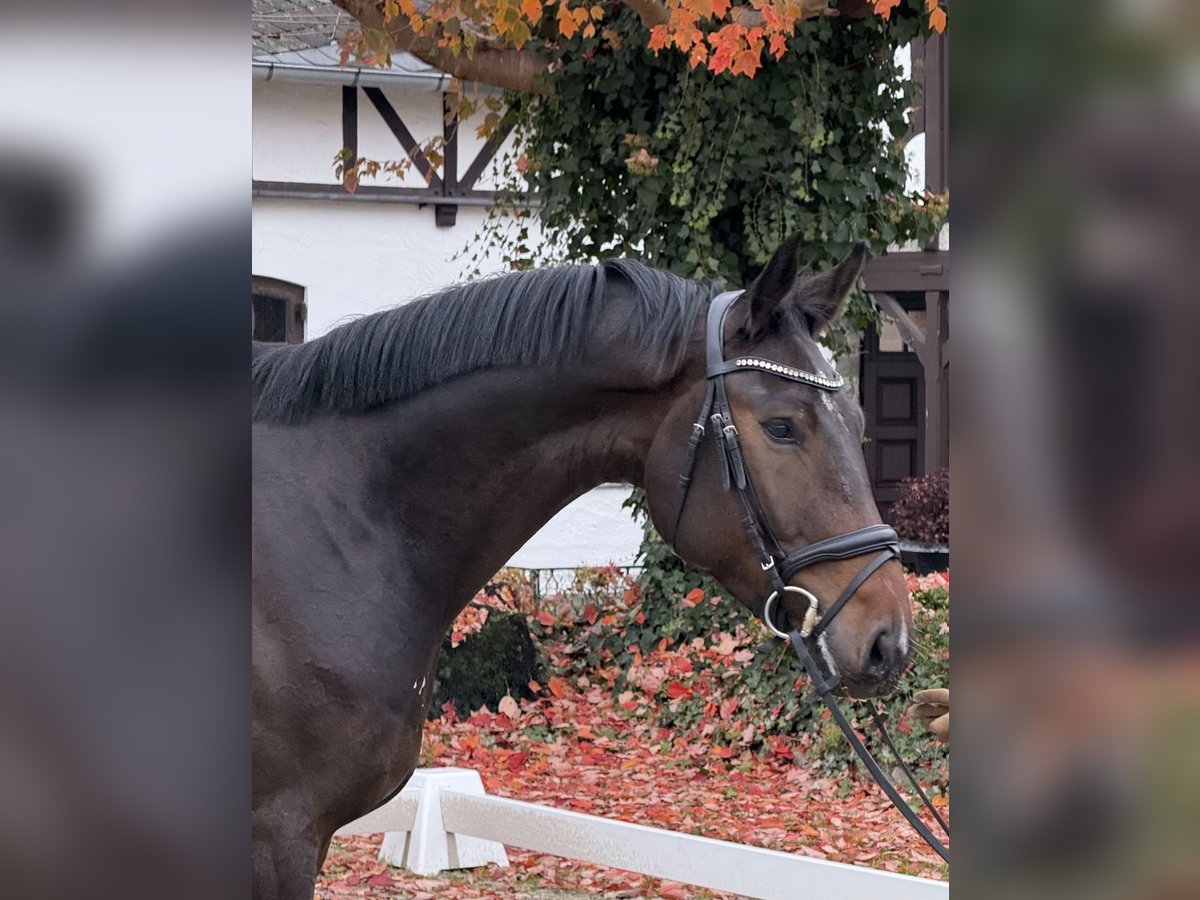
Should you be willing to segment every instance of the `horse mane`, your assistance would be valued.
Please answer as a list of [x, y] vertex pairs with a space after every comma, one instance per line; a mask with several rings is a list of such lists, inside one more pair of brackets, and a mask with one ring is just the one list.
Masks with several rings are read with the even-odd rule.
[[622, 257], [593, 265], [566, 265], [492, 277], [443, 290], [397, 307], [351, 321], [305, 344], [278, 346], [254, 358], [251, 378], [256, 389], [255, 420], [297, 424], [322, 411], [361, 411], [418, 393], [454, 377], [489, 368], [567, 362], [579, 359], [589, 347], [589, 338], [603, 311], [605, 290], [611, 275], [631, 285], [637, 301], [633, 313], [622, 317], [612, 338], [658, 361], [658, 373], [677, 369], [698, 310], [711, 298], [711, 287], [684, 279]]

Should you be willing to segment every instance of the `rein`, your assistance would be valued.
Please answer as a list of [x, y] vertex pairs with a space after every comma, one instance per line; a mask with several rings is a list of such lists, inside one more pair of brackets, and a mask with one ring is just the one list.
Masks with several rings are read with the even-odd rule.
[[[721, 293], [710, 303], [706, 325], [706, 394], [701, 411], [693, 426], [679, 483], [680, 493], [668, 542], [673, 543], [681, 521], [700, 446], [708, 434], [713, 436], [720, 460], [724, 491], [734, 492], [739, 501], [743, 526], [772, 589], [756, 614], [773, 634], [790, 642], [813, 682], [814, 690], [808, 699], [820, 697], [859, 758], [895, 807], [942, 858], [949, 862], [948, 850], [907, 803], [854, 730], [833, 695], [841, 680], [835, 671], [827, 678], [807, 642], [816, 642], [865, 581], [886, 562], [900, 556], [898, 537], [890, 526], [879, 524], [840, 534], [787, 553], [778, 541], [755, 491], [747, 469], [725, 387], [725, 376], [737, 371], [760, 371], [830, 392], [840, 390], [845, 383], [839, 373], [828, 377], [752, 356], [724, 359], [724, 322], [730, 308], [743, 291]], [[822, 611], [817, 597], [809, 591], [786, 583], [800, 570], [825, 561], [846, 559], [876, 553], [827, 610]], [[867, 702], [874, 723], [911, 785], [948, 837], [948, 825], [917, 782], [916, 777], [901, 758], [885, 728], [885, 719], [876, 704]], [[774, 624], [772, 616], [776, 605], [786, 593], [798, 594], [808, 605], [801, 627], [786, 633]]]

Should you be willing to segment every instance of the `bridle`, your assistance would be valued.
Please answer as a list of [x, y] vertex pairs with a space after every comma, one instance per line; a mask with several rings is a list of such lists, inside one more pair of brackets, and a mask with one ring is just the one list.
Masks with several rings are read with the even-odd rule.
[[[836, 672], [825, 674], [809, 646], [810, 640], [814, 645], [865, 581], [885, 563], [900, 556], [898, 537], [890, 526], [877, 524], [830, 537], [788, 553], [778, 541], [755, 490], [745, 460], [726, 391], [725, 376], [738, 371], [760, 371], [829, 392], [839, 391], [845, 383], [840, 374], [822, 375], [754, 356], [724, 357], [724, 330], [727, 313], [743, 292], [736, 291], [719, 294], [711, 301], [706, 320], [706, 390], [703, 404], [689, 438], [671, 530], [664, 537], [673, 545], [682, 519], [701, 444], [711, 434], [717, 449], [724, 490], [735, 494], [739, 502], [743, 526], [769, 582], [770, 592], [759, 606], [758, 616], [772, 634], [790, 641], [813, 682], [813, 695], [821, 698], [874, 779], [927, 843], [948, 862], [948, 850], [909, 807], [855, 732], [832, 694], [841, 681]], [[847, 559], [871, 553], [875, 554], [827, 609], [821, 610], [818, 598], [807, 590], [787, 583], [799, 571], [822, 562]], [[786, 633], [774, 623], [776, 606], [787, 593], [797, 594], [808, 604], [801, 627]], [[868, 704], [874, 721], [908, 779], [948, 836], [948, 827], [897, 752], [884, 727], [883, 715], [874, 704]]]
[[[706, 336], [706, 394], [698, 419], [693, 423], [683, 472], [679, 481], [680, 492], [669, 542], [673, 542], [683, 513], [700, 446], [711, 428], [719, 452], [724, 490], [734, 492], [740, 502], [743, 524], [773, 591], [764, 599], [758, 614], [771, 633], [786, 639], [790, 635], [773, 624], [772, 609], [785, 593], [799, 594], [809, 605], [800, 632], [801, 638], [817, 640], [866, 579], [887, 561], [899, 557], [898, 537], [892, 528], [881, 523], [832, 537], [788, 553], [782, 548], [761, 505], [747, 469], [726, 391], [725, 377], [734, 371], [759, 371], [834, 393], [845, 383], [839, 374], [828, 376], [811, 373], [755, 356], [742, 356], [725, 361], [723, 349], [724, 324], [729, 309], [743, 292], [720, 293], [709, 305]], [[825, 612], [820, 611], [817, 597], [804, 589], [786, 584], [798, 571], [821, 562], [851, 558], [875, 551], [876, 555]], [[826, 683], [830, 691], [837, 686], [836, 676]]]

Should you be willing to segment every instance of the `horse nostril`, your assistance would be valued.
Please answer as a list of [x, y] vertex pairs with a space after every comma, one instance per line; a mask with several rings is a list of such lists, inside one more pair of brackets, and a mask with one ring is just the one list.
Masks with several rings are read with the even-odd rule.
[[877, 671], [886, 671], [894, 668], [900, 656], [897, 640], [893, 631], [887, 624], [879, 626], [869, 647], [866, 669]]

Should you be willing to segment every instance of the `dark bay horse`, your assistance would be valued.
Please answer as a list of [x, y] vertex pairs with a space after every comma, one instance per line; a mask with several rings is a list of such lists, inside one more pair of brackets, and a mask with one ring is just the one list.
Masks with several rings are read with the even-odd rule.
[[[258, 900], [311, 898], [333, 831], [397, 794], [417, 764], [435, 653], [448, 626], [480, 587], [559, 509], [598, 483], [620, 480], [645, 487], [653, 520], [685, 561], [712, 572], [739, 602], [760, 610], [769, 583], [722, 477], [714, 444], [700, 443], [683, 513], [678, 486], [694, 421], [706, 398], [705, 327], [714, 289], [624, 259], [601, 264], [544, 269], [483, 280], [349, 323], [311, 342], [257, 353], [254, 364], [253, 847], [254, 889]], [[862, 413], [846, 395], [747, 369], [728, 379], [728, 402], [759, 503], [781, 545], [800, 547], [880, 522], [861, 455]], [[863, 266], [861, 247], [835, 268], [816, 275], [799, 275], [795, 239], [782, 245], [757, 280], [718, 317], [724, 353], [775, 361], [819, 381], [832, 373], [813, 338], [836, 314]], [[865, 697], [889, 691], [907, 664], [910, 609], [899, 563], [891, 559], [871, 573], [813, 649], [850, 693]], [[810, 564], [788, 580], [828, 605], [863, 570], [861, 557]], [[774, 622], [799, 622], [807, 611], [798, 594], [781, 593]]]

